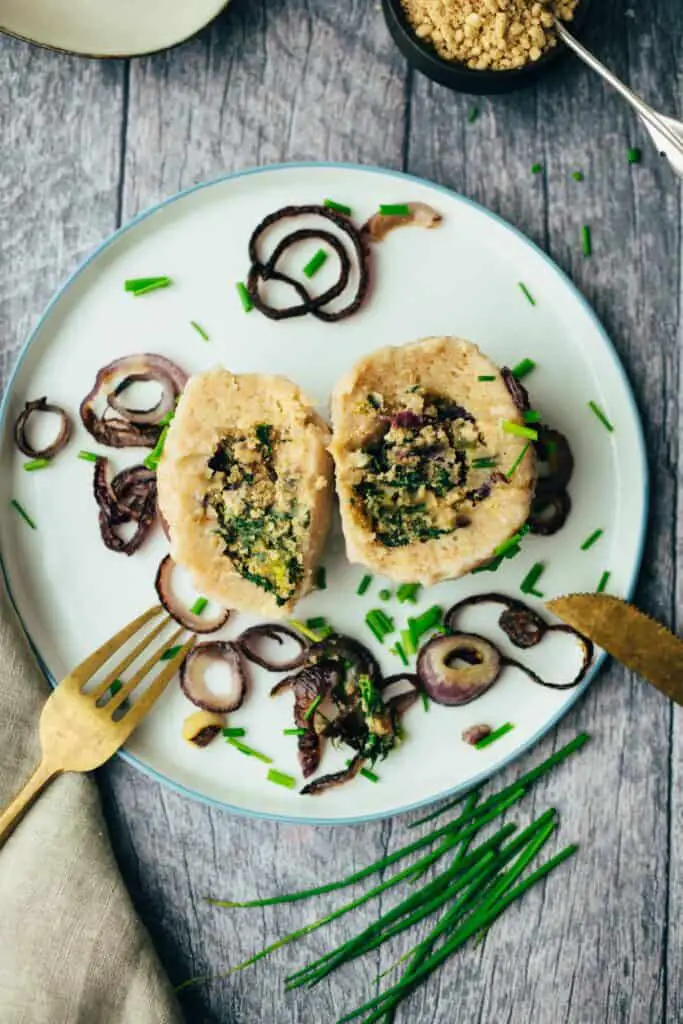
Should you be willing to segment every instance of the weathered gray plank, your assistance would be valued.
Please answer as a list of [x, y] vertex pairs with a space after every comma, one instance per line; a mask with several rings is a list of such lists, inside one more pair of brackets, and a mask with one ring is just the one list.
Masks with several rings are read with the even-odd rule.
[[120, 157], [123, 66], [86, 62], [48, 52], [7, 37], [0, 37], [0, 304], [0, 379], [3, 383], [19, 347], [53, 292], [78, 261], [116, 225]]
[[[648, 149], [625, 106], [576, 63], [529, 94], [480, 103], [481, 115], [473, 125], [466, 122], [470, 99], [452, 96], [418, 78], [414, 87], [408, 167], [459, 189], [506, 216], [543, 245], [574, 278], [605, 321], [630, 372], [645, 419], [653, 482], [652, 519], [639, 600], [652, 614], [670, 622], [673, 616], [677, 441], [680, 434], [677, 349], [680, 234], [679, 189], [668, 169]], [[471, 950], [430, 991], [415, 997], [408, 1019], [447, 1021], [447, 1007], [457, 1003], [462, 1019], [493, 1021], [643, 1022], [664, 1020], [664, 967], [662, 954], [669, 928], [670, 965], [678, 957], [667, 905], [669, 705], [652, 690], [613, 664], [558, 732], [557, 743], [584, 727], [594, 738], [588, 749], [536, 794], [536, 809], [555, 804], [562, 812], [564, 836], [582, 842], [580, 857], [544, 892], [534, 893], [490, 932], [483, 951]], [[621, 4], [603, 2], [591, 40], [610, 64], [663, 105], [675, 110], [674, 90], [681, 51], [653, 43], [672, 34], [673, 3], [648, 4], [648, 18], [624, 19]], [[584, 222], [593, 226], [595, 257], [583, 260], [578, 237]], [[646, 155], [644, 166], [632, 169], [626, 163], [626, 147], [640, 142]], [[531, 177], [530, 166], [538, 160], [547, 169], [544, 179]], [[573, 169], [583, 169], [587, 179], [580, 185], [570, 178]], [[669, 1010], [681, 1005], [669, 984]], [[550, 739], [537, 753], [550, 751]]]
[[[179, 50], [131, 65], [123, 205], [125, 217], [177, 189], [235, 168], [289, 159], [331, 159], [402, 165], [405, 74], [376, 7], [360, 0], [344, 4], [277, 0], [261, 6], [237, 0], [212, 29]], [[318, 900], [313, 907], [281, 907], [266, 913], [215, 911], [201, 902], [206, 894], [259, 893], [292, 889], [313, 879], [345, 874], [383, 854], [383, 826], [329, 831], [239, 820], [169, 795], [125, 766], [116, 763], [102, 775], [117, 851], [141, 912], [176, 983], [191, 974], [219, 972], [289, 930], [333, 907], [333, 901]], [[334, 1020], [353, 998], [360, 1001], [375, 983], [376, 959], [358, 966], [352, 979], [335, 979], [311, 995], [283, 998], [281, 984], [287, 970], [302, 963], [303, 950], [284, 948], [264, 967], [186, 992], [183, 998], [190, 1020], [234, 1021]], [[307, 941], [306, 948], [314, 956], [350, 934], [342, 920]], [[369, 923], [374, 912], [371, 907], [355, 914], [356, 927]]]

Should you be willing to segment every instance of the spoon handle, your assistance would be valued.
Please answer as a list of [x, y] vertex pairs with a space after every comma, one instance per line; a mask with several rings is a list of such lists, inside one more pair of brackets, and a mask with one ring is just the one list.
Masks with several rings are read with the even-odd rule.
[[577, 40], [564, 26], [560, 21], [556, 19], [555, 26], [556, 30], [562, 41], [580, 57], [585, 63], [600, 75], [617, 91], [623, 96], [642, 117], [650, 123], [654, 123], [655, 111], [647, 104]]

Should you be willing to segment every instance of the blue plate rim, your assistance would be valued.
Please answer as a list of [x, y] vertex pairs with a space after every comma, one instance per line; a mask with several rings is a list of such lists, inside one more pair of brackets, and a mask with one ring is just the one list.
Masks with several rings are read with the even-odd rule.
[[[571, 279], [552, 258], [515, 226], [475, 201], [447, 187], [403, 171], [371, 165], [330, 161], [296, 161], [254, 167], [227, 173], [181, 190], [138, 214], [107, 237], [73, 270], [51, 298], [20, 350], [8, 379], [0, 407], [0, 433], [5, 431], [10, 397], [15, 380], [30, 349], [52, 312], [81, 274], [107, 249], [121, 237], [158, 212], [188, 196], [228, 181], [266, 173], [317, 168], [366, 172], [411, 182], [457, 199], [511, 232], [540, 257], [568, 288], [587, 314], [602, 337], [625, 387], [631, 413], [637, 426], [638, 447], [637, 454], [644, 481], [644, 507], [633, 570], [626, 589], [625, 599], [630, 601], [635, 590], [643, 558], [650, 501], [649, 471], [642, 421], [629, 379], [613, 342], [592, 307]], [[501, 762], [458, 785], [445, 789], [438, 794], [395, 809], [342, 818], [308, 818], [271, 812], [250, 810], [204, 794], [175, 781], [123, 749], [116, 755], [156, 782], [181, 795], [209, 807], [251, 819], [301, 825], [320, 826], [355, 825], [382, 820], [428, 807], [442, 800], [458, 798], [488, 780], [527, 753], [564, 718], [582, 696], [597, 674], [606, 657], [603, 652], [568, 702], [523, 744]], [[23, 620], [11, 589], [3, 554], [0, 550], [0, 568], [11, 604], [41, 669], [52, 688], [58, 683], [42, 659]]]

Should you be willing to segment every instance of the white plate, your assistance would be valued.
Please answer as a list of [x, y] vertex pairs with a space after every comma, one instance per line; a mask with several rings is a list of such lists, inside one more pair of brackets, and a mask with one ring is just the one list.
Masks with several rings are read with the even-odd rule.
[[40, 45], [81, 55], [99, 57], [131, 57], [158, 51], [176, 45], [198, 32], [226, 7], [228, 0], [143, 0], [74, 0], [0, 0], [0, 30]]
[[[50, 678], [59, 679], [90, 650], [154, 600], [153, 579], [166, 545], [159, 529], [134, 558], [108, 552], [101, 543], [91, 491], [92, 465], [75, 458], [79, 448], [98, 449], [79, 423], [69, 447], [48, 470], [26, 474], [12, 440], [12, 424], [26, 399], [44, 395], [76, 412], [99, 367], [128, 352], [154, 351], [166, 354], [192, 373], [222, 362], [234, 371], [274, 371], [291, 376], [326, 409], [331, 387], [356, 359], [376, 346], [410, 341], [429, 334], [456, 334], [476, 342], [501, 365], [531, 356], [539, 365], [528, 380], [535, 408], [570, 439], [577, 466], [570, 487], [574, 509], [564, 529], [553, 538], [526, 537], [522, 553], [499, 570], [440, 585], [422, 594], [418, 609], [494, 589], [518, 596], [520, 582], [534, 561], [547, 563], [540, 585], [548, 598], [564, 592], [594, 590], [603, 570], [611, 570], [609, 592], [629, 596], [637, 576], [645, 522], [647, 481], [642, 434], [633, 398], [613, 347], [585, 301], [551, 261], [511, 227], [470, 201], [420, 180], [381, 170], [336, 166], [290, 165], [231, 176], [177, 196], [142, 216], [102, 245], [53, 300], [23, 352], [2, 406], [0, 545], [10, 592]], [[380, 785], [361, 779], [317, 798], [305, 798], [267, 782], [265, 766], [218, 741], [202, 752], [180, 739], [181, 724], [190, 707], [174, 684], [122, 755], [151, 774], [190, 795], [247, 813], [308, 821], [340, 822], [389, 815], [464, 789], [503, 766], [543, 735], [576, 699], [582, 687], [562, 692], [541, 688], [511, 668], [483, 698], [463, 708], [412, 708], [405, 721], [407, 741], [378, 767]], [[442, 211], [445, 223], [437, 230], [402, 229], [375, 249], [375, 285], [368, 306], [346, 322], [329, 325], [308, 318], [277, 323], [241, 309], [233, 283], [245, 277], [247, 237], [263, 215], [286, 204], [319, 202], [326, 196], [351, 205], [357, 218], [368, 216], [380, 203], [424, 200]], [[354, 593], [364, 570], [348, 565], [336, 531], [325, 556], [329, 588], [302, 601], [298, 617], [325, 615], [340, 629], [371, 643], [363, 613], [378, 602], [379, 579], [363, 599]], [[277, 769], [298, 775], [295, 740], [281, 733], [291, 722], [291, 698], [268, 699], [272, 675], [253, 673], [252, 694], [230, 723], [247, 727], [249, 743], [274, 757]], [[483, 721], [496, 727], [511, 720], [515, 730], [482, 751], [461, 741], [462, 728]], [[137, 299], [123, 291], [125, 277], [170, 274], [174, 286]], [[567, 649], [556, 646], [545, 651], [545, 672], [567, 676]], [[108, 451], [117, 470], [140, 461], [140, 450]], [[37, 532], [31, 531], [9, 506], [13, 496], [36, 518]], [[615, 426], [610, 434], [587, 407], [589, 398], [599, 402]], [[606, 533], [588, 552], [580, 551], [581, 542], [599, 526]], [[223, 635], [234, 636], [251, 620], [236, 614]], [[397, 658], [377, 648], [386, 671], [399, 669]], [[333, 771], [342, 756], [328, 748], [323, 769]], [[206, 343], [190, 327], [196, 319], [211, 336]], [[391, 604], [400, 622], [415, 609]], [[517, 284], [523, 281], [537, 301], [531, 306]], [[299, 249], [293, 260], [301, 267], [309, 254]]]

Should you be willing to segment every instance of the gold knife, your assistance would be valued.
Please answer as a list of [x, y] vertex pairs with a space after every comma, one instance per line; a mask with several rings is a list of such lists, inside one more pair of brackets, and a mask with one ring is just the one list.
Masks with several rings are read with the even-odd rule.
[[606, 594], [572, 594], [546, 602], [546, 607], [567, 624], [592, 640], [616, 659], [642, 676], [668, 697], [683, 705], [683, 641], [665, 627], [623, 600]]

